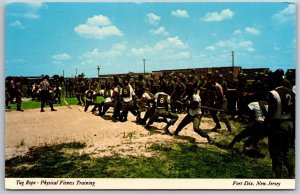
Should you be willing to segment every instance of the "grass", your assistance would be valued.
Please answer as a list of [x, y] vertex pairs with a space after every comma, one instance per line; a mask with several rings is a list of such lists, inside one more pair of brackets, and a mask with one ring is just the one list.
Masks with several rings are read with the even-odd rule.
[[66, 178], [161, 178], [255, 178], [272, 178], [271, 161], [269, 157], [257, 159], [246, 156], [236, 149], [224, 152], [215, 146], [209, 146], [202, 149], [195, 144], [189, 143], [157, 144], [153, 144], [149, 149], [157, 154], [150, 158], [142, 157], [127, 157], [116, 155], [109, 157], [93, 158], [86, 154], [81, 155], [74, 152], [70, 152], [70, 150], [79, 150], [87, 146], [83, 143], [77, 142], [55, 145], [51, 146], [35, 147], [30, 148], [30, 151], [24, 156], [19, 156], [5, 161], [5, 177], [31, 177]]
[[[23, 101], [21, 105], [21, 108], [25, 110], [27, 109], [31, 109], [40, 108], [41, 104], [41, 102], [29, 100], [30, 101]], [[68, 105], [76, 105], [78, 102], [77, 98], [66, 98], [66, 102], [68, 103]], [[67, 105], [64, 101], [63, 97], [61, 100], [61, 105], [57, 103], [53, 105], [55, 106], [53, 107], [63, 106], [67, 106]], [[10, 104], [11, 110], [16, 110], [16, 104]], [[105, 100], [101, 97], [100, 96], [100, 101], [103, 100]], [[46, 106], [47, 108], [47, 105]]]

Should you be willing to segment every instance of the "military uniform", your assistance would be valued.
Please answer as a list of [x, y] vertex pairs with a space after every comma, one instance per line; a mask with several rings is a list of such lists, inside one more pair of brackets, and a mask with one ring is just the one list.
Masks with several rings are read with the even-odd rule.
[[153, 116], [154, 113], [156, 108], [154, 101], [154, 95], [151, 93], [147, 91], [146, 90], [142, 96], [141, 101], [142, 101], [147, 104], [148, 104], [148, 108], [145, 113], [144, 117], [138, 121], [138, 125], [139, 124], [145, 125], [148, 119], [152, 116]]
[[187, 115], [184, 118], [178, 126], [174, 133], [174, 135], [178, 135], [179, 132], [187, 125], [191, 122], [193, 122], [193, 127], [194, 131], [202, 137], [207, 138], [208, 142], [212, 142], [211, 138], [208, 135], [208, 134], [200, 129], [200, 125], [202, 117], [200, 106], [201, 106], [201, 100], [199, 95], [195, 94], [194, 94], [190, 103]]
[[24, 96], [24, 95], [21, 89], [21, 82], [17, 82], [15, 86], [16, 94], [16, 101], [17, 109], [15, 110], [19, 111], [23, 111], [21, 112], [25, 111], [21, 109], [21, 104], [22, 100], [21, 102], [21, 97]]
[[50, 86], [48, 80], [49, 77], [45, 77], [43, 81], [40, 83], [40, 87], [41, 91], [40, 90], [41, 98], [41, 112], [45, 112], [44, 109], [44, 108], [46, 101], [49, 105], [51, 109], [51, 111], [56, 111], [53, 107], [53, 106], [49, 92]]
[[[216, 87], [212, 88], [216, 90], [215, 95], [216, 93], [215, 101], [213, 106], [214, 107], [212, 108], [224, 110], [219, 113], [219, 114], [222, 120], [225, 124], [227, 128], [228, 131], [231, 131], [231, 126], [228, 120], [227, 120], [225, 112], [227, 108], [227, 100], [224, 94], [224, 93], [223, 89], [221, 85], [217, 83], [215, 83], [215, 86]], [[212, 131], [216, 131], [221, 128], [217, 114], [219, 111], [217, 110], [210, 110], [211, 116], [216, 124], [216, 125], [212, 130]]]
[[291, 89], [281, 86], [269, 92], [268, 99], [269, 108], [269, 112], [267, 122], [270, 126], [268, 134], [269, 146], [269, 150], [272, 161], [272, 169], [275, 175], [275, 178], [282, 178], [282, 170], [284, 164], [287, 168], [288, 172], [288, 178], [294, 178], [295, 174], [294, 164], [295, 156], [295, 106], [295, 95]]
[[163, 129], [164, 130], [168, 133], [170, 133], [168, 129], [169, 127], [170, 126], [174, 124], [178, 119], [178, 115], [174, 113], [168, 111], [168, 106], [170, 103], [170, 96], [167, 94], [163, 92], [159, 92], [154, 95], [154, 96], [156, 104], [156, 108], [154, 113], [152, 117], [150, 119], [145, 127], [146, 128], [150, 128], [150, 127], [158, 117], [169, 118], [171, 119]]
[[113, 90], [111, 90], [108, 86], [108, 88], [101, 90], [100, 89], [99, 95], [104, 97], [106, 99], [100, 104], [99, 111], [99, 116], [101, 116], [105, 115], [105, 114], [110, 107], [114, 107], [113, 96]]
[[266, 101], [256, 101], [258, 102], [253, 102], [249, 104], [248, 105], [250, 117], [249, 123], [244, 130], [243, 130], [238, 134], [237, 134], [229, 145], [229, 148], [232, 148], [235, 144], [236, 143], [246, 138], [249, 138], [245, 141], [244, 145], [245, 150], [248, 146], [252, 145], [254, 149], [258, 151], [258, 145], [259, 140], [263, 138], [266, 134], [265, 135], [264, 123], [265, 117], [268, 110], [268, 105]]
[[92, 105], [93, 105], [94, 100], [96, 92], [95, 91], [90, 89], [91, 90], [87, 90], [85, 93], [86, 98], [85, 101], [85, 105], [84, 112], [85, 112], [87, 111], [89, 106]]
[[229, 75], [231, 76], [227, 79], [227, 89], [225, 95], [227, 99], [227, 108], [228, 114], [231, 116], [232, 120], [235, 116], [236, 112], [236, 108], [238, 96], [237, 89], [237, 82], [234, 78], [233, 75]]
[[137, 116], [137, 112], [136, 109], [137, 109], [136, 105], [135, 105], [133, 100], [133, 96], [135, 96], [135, 93], [131, 85], [129, 84], [126, 85], [125, 84], [121, 91], [121, 93], [120, 93], [123, 99], [122, 106], [122, 112], [120, 116], [119, 120], [123, 122], [126, 121], [127, 121], [128, 112], [130, 111], [134, 116]]

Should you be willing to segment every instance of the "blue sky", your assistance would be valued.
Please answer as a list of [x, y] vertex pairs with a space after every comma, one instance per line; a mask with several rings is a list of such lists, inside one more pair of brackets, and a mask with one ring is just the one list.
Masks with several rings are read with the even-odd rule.
[[46, 2], [48, 3], [10, 3], [6, 4], [5, 55], [5, 76], [36, 76], [44, 74], [54, 75], [55, 74], [62, 75], [63, 69], [66, 77], [74, 76], [77, 68], [77, 73], [84, 73], [88, 77], [97, 77], [97, 65], [101, 67], [100, 74], [107, 74], [137, 72], [143, 72], [143, 63], [142, 59], [146, 59], [146, 71], [149, 72], [154, 70], [224, 66], [231, 66], [231, 51], [235, 51], [235, 65], [247, 68], [268, 67], [274, 70], [278, 68], [288, 69], [296, 67], [296, 8], [295, 4], [274, 2], [270, 3], [253, 2], [249, 3], [208, 3], [200, 2], [182, 3], [96, 3]]

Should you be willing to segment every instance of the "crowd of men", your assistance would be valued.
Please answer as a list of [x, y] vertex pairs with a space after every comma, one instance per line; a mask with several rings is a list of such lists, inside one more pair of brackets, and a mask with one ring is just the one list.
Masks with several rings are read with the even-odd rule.
[[[227, 147], [232, 148], [235, 143], [247, 138], [244, 146], [245, 150], [252, 146], [254, 150], [259, 150], [258, 141], [267, 136], [273, 171], [276, 178], [282, 178], [283, 166], [287, 168], [289, 177], [294, 177], [294, 156], [291, 160], [290, 154], [294, 153], [295, 139], [295, 95], [296, 91], [294, 71], [285, 72], [280, 69], [266, 74], [256, 72], [252, 75], [241, 74], [236, 78], [231, 71], [225, 76], [217, 72], [209, 72], [205, 75], [199, 77], [194, 69], [189, 75], [171, 73], [167, 74], [161, 74], [158, 79], [153, 75], [146, 77], [142, 75], [135, 77], [130, 75], [122, 76], [115, 76], [111, 79], [87, 79], [79, 78], [75, 80], [64, 80], [63, 89], [65, 97], [76, 97], [79, 105], [84, 106], [84, 111], [88, 111], [90, 105], [92, 112], [101, 117], [107, 115], [107, 111], [112, 107], [113, 111], [112, 117], [115, 121], [126, 122], [130, 111], [136, 118], [136, 123], [150, 130], [153, 122], [165, 122], [164, 133], [177, 136], [186, 125], [192, 122], [194, 131], [213, 145], [215, 140], [205, 131], [201, 129], [200, 124], [203, 116], [210, 116], [216, 125], [210, 130], [216, 132], [221, 129], [220, 120], [224, 123], [228, 132], [233, 131], [229, 120], [234, 119], [247, 122], [246, 128], [239, 133]], [[52, 104], [49, 90], [54, 91], [48, 81], [49, 77], [45, 77], [43, 81], [36, 87], [40, 90], [41, 112], [44, 112], [44, 104], [48, 102], [52, 111], [56, 111]], [[22, 111], [20, 104], [22, 93], [18, 88], [18, 81], [15, 85], [10, 79], [6, 85], [7, 93], [7, 106], [12, 97], [9, 93], [13, 88], [17, 103], [17, 110]], [[185, 114], [184, 118], [177, 126], [172, 134], [168, 128], [178, 122], [178, 114]], [[59, 94], [61, 87], [55, 85]], [[141, 112], [145, 112], [143, 118]]]

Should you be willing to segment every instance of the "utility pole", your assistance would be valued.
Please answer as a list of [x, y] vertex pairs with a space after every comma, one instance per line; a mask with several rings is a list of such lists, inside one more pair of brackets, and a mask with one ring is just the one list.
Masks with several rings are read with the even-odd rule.
[[144, 71], [144, 75], [145, 73], [145, 63], [146, 59], [143, 59]]
[[232, 72], [234, 72], [234, 51], [232, 51]]
[[100, 68], [101, 67], [97, 66], [98, 74], [98, 79], [100, 75], [99, 73], [100, 69]]
[[76, 75], [75, 73], [76, 77], [77, 75], [77, 67], [75, 70]]
[[63, 78], [64, 76], [64, 69], [63, 71]]

